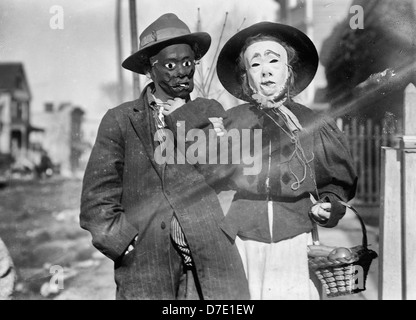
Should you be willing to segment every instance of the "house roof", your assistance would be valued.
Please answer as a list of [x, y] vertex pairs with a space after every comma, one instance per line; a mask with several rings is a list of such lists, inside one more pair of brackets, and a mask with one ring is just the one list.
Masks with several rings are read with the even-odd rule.
[[16, 89], [16, 84], [18, 77], [21, 77], [25, 85], [26, 90], [30, 93], [28, 82], [25, 73], [24, 68], [22, 63], [0, 63], [0, 91], [8, 91]]
[[72, 113], [77, 112], [83, 114], [85, 114], [85, 111], [81, 107], [71, 104], [73, 103], [68, 102], [64, 102], [59, 105], [58, 110], [60, 112], [65, 110], [66, 111]]

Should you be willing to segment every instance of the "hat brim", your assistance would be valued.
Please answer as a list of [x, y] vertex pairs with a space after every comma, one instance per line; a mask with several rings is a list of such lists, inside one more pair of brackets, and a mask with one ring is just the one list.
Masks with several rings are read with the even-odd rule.
[[149, 58], [157, 53], [164, 48], [171, 45], [176, 44], [189, 44], [192, 48], [194, 44], [197, 44], [197, 52], [195, 52], [195, 59], [198, 60], [202, 58], [206, 54], [210, 47], [211, 43], [211, 38], [209, 34], [205, 32], [196, 32], [180, 36], [155, 42], [150, 44], [131, 55], [122, 62], [122, 67], [128, 70], [141, 74], [146, 74], [146, 67], [149, 63]]
[[227, 91], [239, 99], [246, 101], [251, 101], [251, 97], [248, 97], [243, 91], [238, 69], [238, 60], [240, 53], [248, 38], [259, 34], [273, 36], [291, 46], [296, 50], [298, 57], [297, 61], [292, 66], [295, 76], [294, 82], [295, 86], [291, 93], [296, 95], [303, 91], [312, 81], [316, 73], [318, 67], [319, 61], [318, 53], [315, 46], [308, 36], [296, 28], [286, 25], [270, 22], [260, 22], [240, 31], [228, 40], [219, 54], [217, 65], [217, 72], [219, 80]]

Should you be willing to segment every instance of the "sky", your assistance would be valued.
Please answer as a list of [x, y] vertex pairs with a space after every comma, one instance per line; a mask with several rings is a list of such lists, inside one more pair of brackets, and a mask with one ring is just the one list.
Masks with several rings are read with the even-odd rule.
[[[0, 62], [23, 62], [32, 95], [31, 109], [34, 116], [42, 110], [45, 102], [63, 103], [68, 102], [81, 106], [86, 112], [86, 119], [91, 122], [97, 122], [109, 108], [116, 107], [104, 91], [102, 86], [117, 81], [117, 69], [122, 62], [117, 60], [115, 28], [115, 16], [116, 0], [0, 0]], [[225, 34], [223, 40], [228, 39], [244, 22], [243, 27], [264, 20], [272, 21], [276, 19], [278, 4], [272, 0], [137, 0], [137, 17], [139, 33], [162, 14], [169, 12], [174, 13], [188, 25], [193, 32], [196, 28], [198, 7], [200, 8], [203, 31], [209, 32], [213, 39], [211, 48], [206, 57], [213, 56], [225, 15], [228, 11], [228, 20], [227, 25], [229, 33]], [[128, 0], [123, 0], [122, 14], [123, 24], [122, 28], [123, 40], [123, 60], [131, 53], [130, 41]], [[60, 6], [63, 11], [63, 29], [52, 29], [49, 23], [56, 21], [56, 11], [50, 11], [53, 6]], [[122, 72], [126, 81], [132, 81], [132, 73], [126, 70]]]

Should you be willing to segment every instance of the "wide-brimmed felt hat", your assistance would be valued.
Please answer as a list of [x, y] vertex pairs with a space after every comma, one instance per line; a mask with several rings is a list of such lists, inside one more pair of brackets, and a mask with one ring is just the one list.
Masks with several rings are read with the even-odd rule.
[[217, 73], [220, 81], [226, 90], [239, 99], [247, 101], [252, 101], [251, 97], [248, 97], [243, 91], [238, 64], [238, 59], [241, 51], [245, 44], [246, 40], [250, 37], [260, 35], [258, 34], [272, 36], [282, 41], [296, 50], [298, 57], [297, 61], [291, 64], [295, 75], [294, 84], [294, 89], [292, 89], [291, 94], [296, 95], [305, 89], [313, 79], [316, 73], [319, 62], [318, 54], [315, 46], [308, 36], [296, 28], [282, 24], [270, 22], [260, 22], [240, 31], [228, 40], [222, 49], [219, 55], [217, 65]]
[[204, 56], [210, 47], [211, 42], [211, 38], [209, 34], [205, 32], [199, 32], [191, 33], [187, 25], [182, 21], [173, 13], [168, 13], [161, 16], [146, 28], [140, 35], [140, 41], [139, 50], [123, 61], [122, 65], [124, 68], [137, 73], [144, 74], [146, 73], [146, 67], [149, 63], [149, 58], [157, 53], [164, 48], [170, 45], [183, 43], [188, 44], [194, 49], [196, 61]]

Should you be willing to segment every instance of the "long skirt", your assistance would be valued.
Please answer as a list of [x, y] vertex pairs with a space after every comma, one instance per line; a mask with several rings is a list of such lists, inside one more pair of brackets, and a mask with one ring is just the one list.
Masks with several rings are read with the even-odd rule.
[[[311, 243], [311, 237], [310, 233], [304, 233], [293, 238], [280, 241], [276, 243], [266, 243], [238, 238], [236, 238], [236, 244], [242, 259], [249, 285], [250, 295], [252, 300], [316, 300], [320, 299], [319, 293], [314, 283], [310, 278], [309, 273], [307, 255], [307, 245]], [[272, 215], [273, 213], [272, 202], [269, 202], [269, 218], [270, 230], [272, 230]]]

